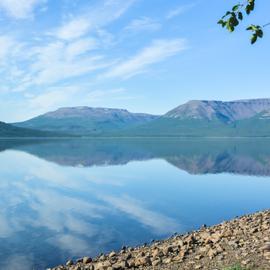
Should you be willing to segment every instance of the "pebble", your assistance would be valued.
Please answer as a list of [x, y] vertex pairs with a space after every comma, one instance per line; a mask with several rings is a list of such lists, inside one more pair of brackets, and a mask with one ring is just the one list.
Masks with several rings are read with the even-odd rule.
[[106, 255], [102, 254], [96, 258], [84, 257], [76, 261], [75, 266], [73, 261], [69, 260], [65, 266], [58, 266], [50, 270], [122, 270], [132, 268], [138, 268], [143, 270], [158, 269], [181, 269], [185, 270], [196, 269], [208, 270], [219, 269], [226, 269], [226, 266], [233, 265], [237, 262], [241, 262], [244, 267], [257, 266], [253, 269], [270, 269], [270, 211], [260, 212], [235, 219], [231, 221], [227, 221], [212, 227], [203, 226], [200, 230], [182, 235], [174, 235], [170, 238], [163, 241], [156, 241], [151, 245], [144, 245], [136, 248], [128, 247], [123, 247], [119, 253], [113, 251]]
[[66, 263], [66, 266], [70, 266], [74, 265], [74, 264], [72, 260], [68, 260]]

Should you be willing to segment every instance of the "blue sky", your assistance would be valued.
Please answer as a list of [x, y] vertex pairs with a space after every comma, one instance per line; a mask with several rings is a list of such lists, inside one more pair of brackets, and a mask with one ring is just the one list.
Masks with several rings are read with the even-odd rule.
[[270, 1], [266, 0], [258, 1], [256, 12], [249, 17], [233, 35], [223, 30], [215, 22], [237, 1], [225, 0], [113, 0], [0, 0], [0, 121], [12, 122], [24, 120], [42, 113], [66, 106], [82, 106], [126, 108], [131, 111], [161, 114], [191, 99], [209, 99], [228, 100], [250, 98], [270, 97], [270, 55], [269, 51], [270, 37], [270, 28], [265, 30], [265, 38], [253, 46], [249, 45], [249, 33], [243, 30], [248, 23], [264, 24], [269, 21]]

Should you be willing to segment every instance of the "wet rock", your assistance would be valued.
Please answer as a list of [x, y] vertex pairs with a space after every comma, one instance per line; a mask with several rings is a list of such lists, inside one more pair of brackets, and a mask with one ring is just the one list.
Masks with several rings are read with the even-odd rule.
[[172, 252], [173, 252], [173, 247], [171, 246], [167, 246], [166, 248], [165, 246], [164, 253], [166, 255], [167, 255]]
[[156, 260], [152, 261], [152, 266], [156, 266], [160, 264], [161, 262], [161, 260], [159, 259], [154, 259]]
[[207, 254], [208, 255], [210, 259], [212, 259], [218, 254], [217, 250], [211, 249], [210, 249]]
[[66, 266], [70, 266], [75, 264], [74, 263], [72, 260], [68, 260], [66, 263]]
[[200, 260], [204, 257], [202, 256], [204, 255], [200, 254], [196, 256], [195, 257], [196, 260]]
[[114, 251], [109, 254], [109, 258], [115, 257], [116, 255], [116, 253]]
[[154, 257], [152, 258], [163, 257], [164, 255], [164, 254], [161, 250], [157, 249], [156, 248], [153, 252], [152, 256]]
[[262, 251], [265, 252], [270, 252], [270, 242], [266, 243], [265, 244], [262, 248]]
[[88, 257], [83, 257], [82, 262], [84, 264], [88, 264], [92, 262], [92, 258]]
[[252, 260], [249, 259], [241, 261], [241, 264], [245, 266], [246, 266], [252, 262], [250, 261]]

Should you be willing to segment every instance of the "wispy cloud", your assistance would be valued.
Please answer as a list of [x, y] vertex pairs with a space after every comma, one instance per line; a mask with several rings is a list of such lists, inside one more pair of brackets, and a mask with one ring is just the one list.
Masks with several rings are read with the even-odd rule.
[[112, 206], [125, 213], [133, 217], [137, 221], [153, 229], [155, 233], [162, 234], [166, 234], [181, 230], [181, 225], [177, 223], [174, 219], [158, 213], [154, 211], [147, 209], [145, 205], [143, 205], [141, 201], [136, 200], [128, 196], [115, 197], [113, 196], [105, 196], [100, 197], [105, 201], [112, 205]]
[[84, 38], [71, 43], [66, 47], [66, 50], [67, 58], [72, 59], [92, 50], [97, 48], [98, 46], [98, 40], [93, 38]]
[[88, 10], [84, 13], [74, 17], [68, 21], [63, 22], [62, 25], [50, 33], [49, 34], [54, 36], [60, 39], [66, 40], [70, 40], [81, 37], [85, 35], [92, 30], [96, 30], [118, 19], [122, 14], [126, 12], [135, 1], [136, 0], [128, 0], [124, 1], [116, 0], [105, 0], [98, 5]]
[[145, 71], [149, 66], [162, 61], [169, 57], [170, 57], [186, 49], [187, 47], [187, 43], [185, 39], [171, 39], [167, 40], [158, 40], [154, 41], [151, 45], [145, 48], [140, 52], [136, 55], [128, 60], [120, 63], [116, 65], [102, 76], [106, 78], [110, 78], [119, 77], [125, 79], [132, 77]]
[[7, 57], [10, 53], [11, 48], [13, 48], [15, 44], [15, 42], [12, 37], [6, 36], [0, 36], [0, 59], [2, 60]]
[[107, 67], [109, 63], [103, 61], [103, 56], [96, 54], [94, 56], [90, 55], [85, 55], [86, 52], [93, 48], [94, 42], [89, 41], [85, 40], [80, 40], [75, 43], [70, 44], [66, 45], [65, 43], [60, 42], [52, 43], [46, 46], [37, 49], [36, 59], [37, 59], [30, 69], [31, 74], [33, 74], [33, 78], [31, 78], [31, 82], [36, 85], [46, 85], [51, 84], [67, 79], [73, 78], [100, 69]]
[[[26, 92], [24, 94], [25, 99], [19, 108], [18, 104], [16, 111], [14, 114], [18, 115], [15, 121], [21, 121], [47, 112], [55, 110], [61, 107], [78, 106], [97, 106], [104, 107], [104, 101], [106, 101], [107, 106], [112, 107], [115, 101], [120, 100], [132, 100], [142, 98], [141, 96], [135, 95], [130, 94], [127, 90], [123, 88], [105, 89], [94, 89], [88, 86], [84, 85], [62, 85], [64, 86], [52, 87], [48, 87], [46, 91], [42, 91], [39, 93], [34, 93], [34, 94]], [[27, 115], [23, 114], [21, 110], [26, 106], [27, 108]]]
[[195, 5], [195, 3], [191, 3], [191, 4], [182, 5], [175, 8], [169, 11], [166, 17], [167, 19], [171, 19], [180, 15], [188, 11], [194, 7]]
[[36, 110], [40, 111], [40, 112], [52, 109], [62, 104], [66, 104], [78, 90], [78, 88], [74, 87], [53, 87], [49, 89], [48, 90], [48, 91], [39, 95], [31, 96], [33, 97], [28, 97], [28, 101], [29, 109]]
[[51, 34], [55, 35], [55, 36], [60, 39], [69, 40], [74, 39], [80, 37], [84, 35], [89, 31], [91, 24], [91, 22], [85, 18], [81, 17], [83, 18], [77, 18], [70, 21], [65, 24], [57, 29], [56, 29], [54, 33]]
[[46, 0], [1, 0], [0, 3], [0, 9], [1, 9], [9, 16], [16, 19], [25, 19], [33, 16], [33, 12], [35, 8], [41, 5], [46, 3]]
[[[106, 42], [111, 43], [112, 38], [108, 32], [101, 28], [117, 19], [128, 10], [128, 9], [136, 0], [128, 0], [124, 2], [119, 0], [104, 0], [80, 14], [72, 17], [66, 21], [62, 22], [60, 26], [48, 31], [44, 34], [40, 34], [34, 42], [33, 40], [22, 43], [15, 57], [10, 57], [10, 50], [14, 55], [15, 47], [21, 43], [8, 36], [0, 37], [0, 58], [6, 58], [9, 60], [0, 62], [0, 73], [2, 65], [8, 68], [3, 69], [2, 85], [9, 85], [13, 92], [20, 92], [29, 90], [36, 86], [50, 87], [65, 80], [70, 80], [96, 71], [108, 67], [114, 63], [114, 60], [107, 60], [105, 56], [99, 52], [91, 54], [90, 51], [101, 49]], [[91, 36], [89, 31], [92, 31]]]
[[[165, 61], [170, 57], [176, 55], [186, 48], [186, 40], [177, 38], [164, 39], [162, 29], [162, 19], [154, 19], [150, 16], [134, 17], [130, 18], [128, 12], [139, 0], [102, 0], [80, 5], [66, 4], [67, 8], [55, 18], [47, 13], [40, 17], [35, 16], [36, 22], [33, 27], [29, 26], [29, 22], [15, 22], [13, 20], [33, 18], [36, 13], [47, 7], [50, 10], [58, 7], [54, 1], [42, 0], [0, 0], [0, 13], [6, 13], [11, 19], [0, 34], [0, 104], [1, 120], [8, 121], [17, 121], [61, 106], [79, 105], [83, 102], [93, 105], [111, 105], [125, 107], [121, 102], [115, 101], [136, 99], [142, 97], [128, 91], [128, 86], [122, 85], [122, 81], [115, 81], [115, 85], [111, 85], [111, 78], [127, 79], [155, 68], [155, 64]], [[147, 30], [150, 34], [134, 40], [134, 35], [129, 33], [140, 33]], [[14, 22], [17, 26], [16, 31], [12, 31]], [[8, 109], [15, 106], [17, 111]]]
[[141, 18], [132, 20], [129, 25], [128, 24], [125, 28], [126, 31], [155, 31], [159, 29], [160, 29], [161, 25], [160, 23], [148, 17], [143, 17]]

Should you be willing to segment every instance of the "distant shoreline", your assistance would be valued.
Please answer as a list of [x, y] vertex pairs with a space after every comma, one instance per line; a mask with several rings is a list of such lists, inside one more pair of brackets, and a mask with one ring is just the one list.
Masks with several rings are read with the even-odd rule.
[[52, 140], [75, 139], [270, 139], [270, 136], [239, 136], [235, 137], [229, 136], [222, 136], [224, 137], [218, 136], [185, 136], [181, 137], [177, 136], [77, 136], [71, 137], [73, 136], [69, 136], [65, 137], [0, 137], [0, 140], [12, 140], [21, 139], [25, 140], [27, 139], [44, 140], [44, 139], [48, 140]]

